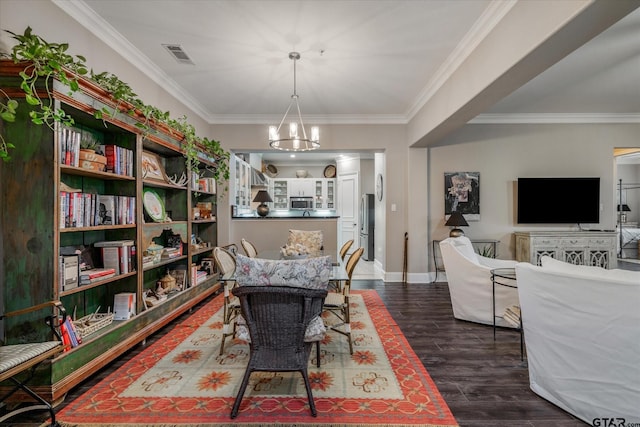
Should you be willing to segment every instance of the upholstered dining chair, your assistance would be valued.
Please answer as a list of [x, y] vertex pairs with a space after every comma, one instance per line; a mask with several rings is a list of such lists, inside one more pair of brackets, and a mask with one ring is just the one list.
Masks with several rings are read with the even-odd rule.
[[323, 234], [321, 230], [315, 230], [311, 231], [305, 230], [290, 229], [288, 237], [287, 245], [290, 246], [302, 245], [310, 252], [319, 252], [323, 250]]
[[257, 250], [253, 244], [249, 241], [243, 238], [241, 240], [241, 245], [247, 257], [254, 258], [256, 257], [258, 253]]
[[[353, 244], [355, 240], [351, 239], [344, 243], [339, 251], [340, 261], [343, 262], [349, 250]], [[342, 281], [336, 280], [332, 280], [330, 283], [330, 287], [334, 289], [335, 291], [340, 292], [342, 291]]]
[[353, 348], [351, 332], [350, 317], [350, 306], [349, 301], [351, 280], [354, 270], [364, 251], [364, 248], [360, 247], [349, 256], [346, 266], [347, 279], [342, 287], [341, 292], [332, 292], [327, 295], [324, 305], [323, 310], [336, 316], [342, 322], [331, 326], [331, 329], [347, 337], [348, 341], [350, 354], [353, 354]]
[[[231, 291], [236, 285], [236, 281], [226, 280], [222, 280], [223, 290], [223, 323], [222, 340], [220, 348], [220, 355], [223, 355], [226, 338], [235, 335], [236, 325], [235, 321], [240, 311], [240, 307], [238, 299], [234, 297]], [[233, 275], [236, 269], [236, 256], [228, 250], [221, 247], [216, 247], [213, 252], [213, 256], [218, 270], [223, 278]]]
[[248, 339], [250, 347], [249, 361], [231, 412], [231, 419], [236, 417], [251, 375], [254, 371], [273, 372], [300, 372], [303, 378], [311, 413], [315, 418], [317, 414], [307, 370], [311, 349], [314, 342], [318, 342], [324, 337], [325, 329], [321, 316], [323, 301], [327, 294], [327, 286], [332, 270], [331, 256], [292, 260], [270, 260], [245, 257], [238, 254], [236, 276], [238, 286], [232, 291], [240, 300], [243, 322], [248, 329]]

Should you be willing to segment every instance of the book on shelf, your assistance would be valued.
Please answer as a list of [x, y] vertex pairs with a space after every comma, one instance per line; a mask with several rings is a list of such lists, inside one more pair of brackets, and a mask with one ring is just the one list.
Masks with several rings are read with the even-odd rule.
[[77, 129], [68, 127], [61, 127], [59, 133], [59, 143], [61, 164], [78, 167], [79, 165], [79, 156], [81, 136], [81, 131]]
[[98, 195], [97, 202], [96, 200], [97, 212], [96, 225], [114, 225], [115, 196], [111, 195]]
[[135, 316], [136, 312], [136, 293], [120, 293], [115, 295], [114, 296], [114, 320], [127, 320]]
[[74, 254], [75, 255], [59, 255], [59, 291], [65, 291], [78, 287], [79, 283], [79, 256]]
[[106, 171], [114, 174], [126, 176], [133, 176], [133, 151], [113, 144], [107, 144], [99, 146], [97, 151], [105, 156], [107, 160]]
[[77, 329], [70, 315], [67, 315], [65, 322], [66, 322], [67, 326], [67, 328], [71, 331], [73, 336], [74, 336], [77, 343], [80, 344], [82, 343], [82, 338]]

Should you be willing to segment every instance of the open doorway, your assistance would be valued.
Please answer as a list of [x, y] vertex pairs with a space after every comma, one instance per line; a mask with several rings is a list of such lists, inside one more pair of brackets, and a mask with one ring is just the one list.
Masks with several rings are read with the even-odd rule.
[[616, 221], [619, 240], [618, 245], [618, 257], [620, 261], [640, 264], [640, 152], [640, 148], [615, 149], [614, 153], [616, 162], [616, 194], [614, 200], [616, 200]]

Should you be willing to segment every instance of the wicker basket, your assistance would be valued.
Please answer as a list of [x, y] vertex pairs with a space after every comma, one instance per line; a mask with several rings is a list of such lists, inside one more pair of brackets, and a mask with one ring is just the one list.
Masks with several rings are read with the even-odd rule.
[[86, 316], [74, 321], [74, 325], [81, 338], [85, 338], [87, 336], [112, 323], [114, 318], [114, 313], [98, 313]]

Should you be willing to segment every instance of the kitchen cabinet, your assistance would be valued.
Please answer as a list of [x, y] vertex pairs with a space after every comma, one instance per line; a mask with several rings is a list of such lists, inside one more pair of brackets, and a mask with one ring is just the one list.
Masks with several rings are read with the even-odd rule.
[[336, 209], [335, 204], [335, 179], [314, 179], [314, 193], [315, 209]]
[[288, 197], [289, 199], [288, 188], [288, 184], [289, 180], [285, 179], [273, 179], [272, 183], [273, 187], [272, 197], [273, 201], [273, 210], [288, 210], [289, 208]]
[[235, 196], [234, 203], [237, 207], [239, 213], [245, 213], [251, 210], [251, 165], [235, 155], [234, 160], [235, 171], [234, 174], [234, 190]]
[[288, 191], [289, 197], [314, 197], [315, 193], [315, 187], [314, 189], [315, 180], [307, 178], [297, 178], [295, 179], [290, 179], [288, 183]]

